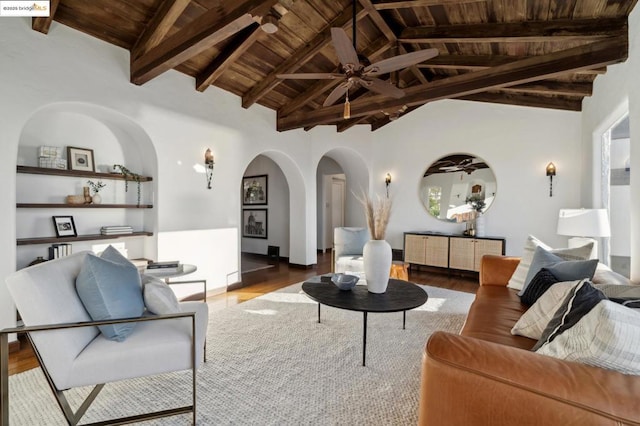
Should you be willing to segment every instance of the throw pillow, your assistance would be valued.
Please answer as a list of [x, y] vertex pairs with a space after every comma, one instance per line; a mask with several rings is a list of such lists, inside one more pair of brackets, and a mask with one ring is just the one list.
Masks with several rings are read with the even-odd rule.
[[605, 264], [599, 263], [593, 278], [592, 281], [593, 284], [609, 284], [628, 285], [632, 285], [631, 281], [627, 278], [620, 274], [615, 272]]
[[593, 247], [593, 243], [589, 243], [583, 246], [572, 248], [553, 249], [532, 235], [529, 235], [525, 243], [521, 260], [509, 281], [507, 287], [518, 290], [522, 290], [529, 269], [534, 255], [535, 249], [539, 246], [559, 256], [564, 260], [585, 260], [589, 259]]
[[640, 299], [640, 285], [628, 285], [606, 284], [595, 284], [594, 286], [600, 290], [609, 298], [636, 299]]
[[576, 280], [586, 278], [591, 279], [595, 272], [598, 263], [598, 259], [588, 260], [565, 260], [562, 256], [558, 255], [539, 246], [535, 249], [533, 258], [522, 289], [518, 294], [521, 296], [529, 284], [531, 280], [542, 267], [549, 269], [558, 279], [558, 281], [565, 281]]
[[539, 340], [545, 328], [572, 288], [579, 284], [582, 281], [573, 281], [569, 282], [560, 282], [553, 285], [523, 314], [511, 330], [512, 335], [521, 335], [532, 339]]
[[181, 312], [180, 310], [179, 303], [173, 291], [164, 281], [153, 278], [146, 283], [145, 283], [143, 292], [145, 305], [148, 311], [157, 315], [172, 314]]
[[[140, 275], [136, 267], [132, 264], [119, 263], [89, 254], [85, 257], [76, 281], [76, 289], [83, 304], [92, 319], [96, 321], [142, 316], [144, 309], [144, 305], [140, 283]], [[135, 323], [123, 323], [121, 324], [103, 325], [98, 327], [103, 335], [109, 340], [122, 341], [128, 337], [135, 327]]]
[[530, 306], [534, 304], [552, 285], [560, 281], [556, 277], [555, 275], [546, 268], [542, 268], [533, 278], [527, 287], [522, 290], [521, 301], [524, 305]]
[[538, 349], [537, 353], [571, 361], [579, 362], [599, 367], [618, 371], [625, 374], [640, 375], [640, 311], [628, 308], [608, 300], [601, 301], [571, 328], [549, 343], [545, 344]]
[[556, 311], [544, 330], [540, 339], [536, 344], [533, 349], [535, 351], [545, 344], [549, 343], [567, 330], [571, 328], [599, 302], [607, 297], [599, 290], [593, 287], [589, 281], [583, 280], [577, 286], [573, 287], [569, 293], [565, 298], [560, 308]]

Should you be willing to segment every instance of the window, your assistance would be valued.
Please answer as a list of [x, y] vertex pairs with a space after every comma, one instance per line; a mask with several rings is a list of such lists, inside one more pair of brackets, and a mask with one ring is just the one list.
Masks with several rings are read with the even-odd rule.
[[428, 187], [427, 192], [429, 209], [429, 213], [435, 217], [440, 217], [442, 188], [440, 187]]

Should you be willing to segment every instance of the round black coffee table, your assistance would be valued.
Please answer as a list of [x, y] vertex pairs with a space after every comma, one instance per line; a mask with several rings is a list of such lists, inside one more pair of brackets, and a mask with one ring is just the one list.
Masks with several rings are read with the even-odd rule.
[[320, 304], [337, 308], [363, 312], [363, 350], [362, 365], [365, 366], [366, 356], [367, 314], [371, 312], [396, 312], [403, 311], [403, 330], [406, 323], [406, 311], [423, 305], [428, 300], [428, 295], [421, 287], [406, 281], [390, 279], [386, 292], [381, 294], [369, 293], [365, 285], [357, 285], [351, 291], [341, 291], [332, 282], [322, 282], [320, 277], [315, 277], [303, 283], [302, 289], [310, 298], [318, 303], [318, 322], [320, 322]]

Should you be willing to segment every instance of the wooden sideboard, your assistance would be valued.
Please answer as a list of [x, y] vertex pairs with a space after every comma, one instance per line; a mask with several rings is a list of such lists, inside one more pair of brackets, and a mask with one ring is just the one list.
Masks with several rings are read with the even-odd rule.
[[506, 238], [500, 237], [471, 237], [427, 231], [404, 232], [404, 261], [412, 265], [418, 265], [479, 272], [481, 257], [487, 254], [496, 255], [505, 255]]

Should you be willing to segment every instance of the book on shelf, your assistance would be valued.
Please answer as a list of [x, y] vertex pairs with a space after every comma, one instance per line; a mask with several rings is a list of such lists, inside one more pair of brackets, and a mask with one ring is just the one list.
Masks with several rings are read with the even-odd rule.
[[133, 232], [133, 230], [124, 230], [122, 231], [101, 231], [101, 235], [113, 235], [132, 234]]
[[72, 245], [67, 243], [57, 243], [51, 245], [48, 250], [49, 252], [49, 258], [50, 260], [59, 258], [67, 256], [72, 254]]
[[164, 261], [162, 262], [151, 262], [147, 265], [147, 269], [159, 269], [176, 268], [180, 266], [180, 262], [178, 261]]

